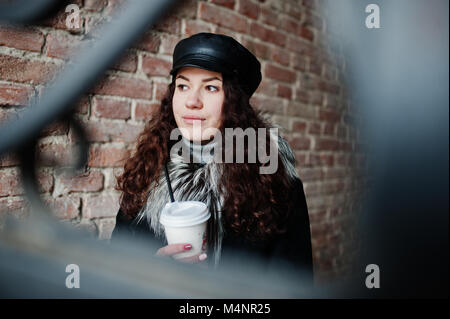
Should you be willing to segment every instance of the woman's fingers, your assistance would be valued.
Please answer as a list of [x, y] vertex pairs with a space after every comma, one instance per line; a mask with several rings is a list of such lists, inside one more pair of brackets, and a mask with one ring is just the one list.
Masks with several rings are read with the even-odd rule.
[[203, 261], [207, 258], [207, 255], [204, 253], [193, 256], [177, 259], [179, 261], [186, 263], [192, 263], [190, 264], [197, 263]]
[[160, 256], [171, 256], [175, 254], [187, 251], [191, 249], [193, 247], [189, 244], [185, 243], [181, 243], [179, 244], [175, 244], [167, 245], [159, 249], [156, 254]]

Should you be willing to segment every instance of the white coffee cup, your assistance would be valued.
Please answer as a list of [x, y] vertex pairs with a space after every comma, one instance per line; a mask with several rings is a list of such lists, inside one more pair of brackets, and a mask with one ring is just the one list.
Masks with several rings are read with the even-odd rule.
[[160, 219], [160, 223], [164, 226], [166, 237], [168, 244], [173, 244], [182, 243], [191, 244], [192, 248], [188, 251], [172, 255], [176, 259], [193, 256], [204, 252], [206, 241], [207, 222], [211, 215], [205, 203], [197, 201], [183, 201], [179, 202], [175, 201], [166, 204], [161, 213]]

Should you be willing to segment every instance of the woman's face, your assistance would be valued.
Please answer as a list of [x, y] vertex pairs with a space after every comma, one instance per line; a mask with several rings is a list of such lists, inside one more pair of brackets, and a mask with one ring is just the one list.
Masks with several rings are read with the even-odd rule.
[[211, 138], [220, 126], [221, 122], [222, 107], [224, 102], [223, 79], [220, 73], [193, 67], [184, 67], [177, 73], [175, 83], [175, 89], [172, 103], [175, 120], [184, 137], [190, 140], [195, 141], [207, 140]]

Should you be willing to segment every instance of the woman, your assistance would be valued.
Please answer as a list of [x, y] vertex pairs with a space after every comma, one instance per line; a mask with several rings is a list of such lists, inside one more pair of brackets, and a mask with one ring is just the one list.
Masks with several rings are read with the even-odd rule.
[[[200, 33], [179, 42], [175, 48], [173, 58], [172, 79], [160, 108], [152, 117], [139, 138], [136, 151], [126, 162], [123, 173], [118, 179], [118, 189], [123, 192], [112, 239], [121, 234], [144, 235], [160, 241], [162, 247], [157, 251], [158, 255], [170, 256], [191, 249], [190, 243], [166, 245], [164, 231], [159, 221], [159, 214], [166, 203], [170, 201], [167, 182], [171, 184], [175, 200], [197, 200], [206, 203], [212, 215], [208, 223], [208, 253], [187, 258], [182, 261], [193, 263], [199, 262], [217, 266], [226, 261], [235, 263], [239, 252], [256, 257], [266, 266], [276, 261], [287, 262], [303, 272], [312, 281], [312, 258], [308, 212], [302, 184], [295, 171], [295, 156], [285, 140], [269, 131], [270, 125], [249, 105], [249, 100], [261, 81], [260, 64], [253, 54], [231, 37], [216, 34]], [[248, 129], [265, 134], [262, 139], [270, 145], [279, 144], [275, 156], [277, 167], [269, 173], [261, 173], [262, 169], [267, 169], [267, 162], [258, 157], [257, 162], [249, 160], [259, 146], [252, 145], [249, 138], [243, 149], [246, 162], [236, 160], [238, 155], [234, 155], [231, 162], [216, 160], [229, 156], [230, 150], [227, 146], [227, 129]], [[173, 148], [180, 143], [188, 147], [190, 157], [182, 156]], [[181, 139], [173, 140], [173, 132], [177, 129], [181, 130]], [[219, 142], [226, 147], [216, 147]]]

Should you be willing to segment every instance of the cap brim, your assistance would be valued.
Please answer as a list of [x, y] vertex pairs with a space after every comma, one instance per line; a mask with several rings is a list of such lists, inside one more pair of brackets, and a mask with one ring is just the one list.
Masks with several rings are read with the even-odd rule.
[[233, 71], [229, 67], [227, 68], [222, 61], [216, 60], [215, 61], [210, 58], [209, 59], [195, 58], [185, 58], [175, 64], [170, 72], [171, 75], [175, 75], [181, 68], [188, 67], [194, 67], [203, 69], [215, 72], [224, 73], [230, 73]]

